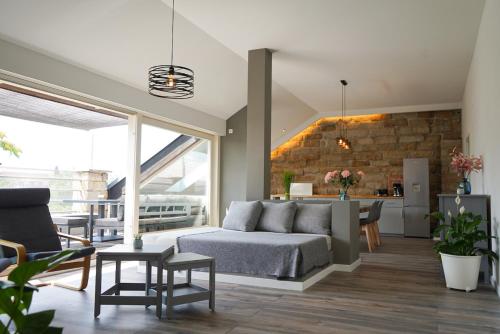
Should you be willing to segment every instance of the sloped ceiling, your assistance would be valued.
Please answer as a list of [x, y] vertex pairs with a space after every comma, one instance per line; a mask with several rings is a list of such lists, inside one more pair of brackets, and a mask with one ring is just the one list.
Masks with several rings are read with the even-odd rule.
[[[273, 141], [283, 136], [282, 129], [290, 130], [318, 113], [335, 114], [340, 108], [340, 79], [349, 80], [348, 107], [354, 115], [356, 110], [455, 103], [461, 100], [483, 6], [482, 0], [256, 0], [177, 0], [177, 8], [174, 63], [193, 67], [196, 77], [195, 98], [180, 102], [198, 110], [225, 119], [246, 105], [247, 53], [249, 49], [266, 47], [273, 50]], [[146, 89], [148, 66], [169, 62], [170, 42], [170, 1], [96, 0], [46, 1], [18, 0], [0, 2], [0, 37], [106, 76], [140, 89]]]

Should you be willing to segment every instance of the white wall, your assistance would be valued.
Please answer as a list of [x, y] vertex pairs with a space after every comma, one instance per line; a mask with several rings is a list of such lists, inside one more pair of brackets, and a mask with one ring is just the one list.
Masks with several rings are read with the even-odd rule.
[[486, 194], [491, 195], [492, 229], [494, 234], [500, 235], [500, 0], [487, 0], [484, 7], [483, 14], [476, 44], [474, 55], [469, 72], [463, 100], [462, 131], [464, 141], [469, 135], [470, 147], [470, 153], [483, 156], [484, 164], [484, 170], [479, 174], [473, 175], [471, 179], [473, 193]]
[[171, 101], [149, 95], [146, 90], [146, 81], [144, 90], [140, 90], [56, 59], [20, 46], [0, 38], [0, 73], [13, 74], [36, 80], [69, 90], [80, 95], [91, 97], [115, 104], [127, 107], [145, 114], [159, 116], [172, 123], [220, 135], [225, 135], [225, 120]]

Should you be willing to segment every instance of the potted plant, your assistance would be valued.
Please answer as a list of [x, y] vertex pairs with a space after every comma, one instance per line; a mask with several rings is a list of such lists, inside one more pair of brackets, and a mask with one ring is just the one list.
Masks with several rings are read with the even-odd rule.
[[285, 199], [288, 200], [290, 199], [290, 188], [295, 176], [293, 172], [288, 171], [284, 171], [283, 174], [283, 184], [285, 191]]
[[134, 236], [134, 240], [133, 245], [134, 249], [142, 249], [143, 245], [142, 234], [135, 234]]
[[455, 147], [450, 154], [452, 159], [450, 165], [454, 171], [458, 172], [458, 175], [462, 177], [462, 183], [461, 181], [457, 190], [457, 194], [471, 194], [471, 186], [470, 182], [469, 177], [472, 172], [479, 172], [482, 168], [482, 161], [481, 157], [469, 156], [464, 155], [462, 152], [458, 152]]
[[328, 183], [337, 184], [341, 187], [339, 195], [339, 200], [348, 200], [349, 198], [347, 193], [349, 188], [354, 185], [358, 184], [364, 175], [365, 174], [361, 171], [354, 173], [347, 169], [342, 171], [336, 170], [329, 172], [327, 172], [324, 178], [324, 182], [328, 184]]
[[38, 260], [23, 263], [10, 272], [7, 280], [0, 281], [0, 315], [2, 315], [0, 322], [0, 327], [2, 333], [13, 333], [18, 334], [25, 333], [62, 333], [64, 329], [50, 326], [56, 312], [52, 310], [39, 311], [34, 313], [29, 312], [34, 292], [39, 289], [35, 286], [31, 285], [29, 281], [32, 277], [43, 272], [50, 270], [69, 258], [75, 252], [67, 250], [50, 257]]
[[476, 246], [478, 242], [494, 238], [494, 236], [489, 236], [483, 231], [478, 228], [483, 221], [482, 215], [476, 215], [471, 212], [467, 212], [464, 206], [460, 206], [460, 198], [458, 195], [455, 200], [457, 207], [458, 214], [453, 216], [450, 210], [447, 213], [450, 219], [450, 224], [446, 224], [444, 214], [440, 212], [435, 212], [430, 215], [442, 222], [441, 225], [436, 228], [434, 232], [435, 236], [443, 235], [442, 240], [437, 242], [432, 248], [440, 255], [442, 263], [447, 288], [463, 290], [468, 292], [476, 289], [477, 285], [481, 260], [482, 256], [487, 256], [491, 259], [498, 260], [498, 256], [495, 252], [482, 248]]

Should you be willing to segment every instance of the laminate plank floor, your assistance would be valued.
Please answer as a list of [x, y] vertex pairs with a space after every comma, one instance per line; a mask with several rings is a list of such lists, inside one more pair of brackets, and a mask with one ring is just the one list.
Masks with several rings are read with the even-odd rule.
[[[56, 287], [43, 287], [34, 297], [32, 311], [51, 308], [57, 309], [54, 324], [65, 328], [64, 333], [227, 333], [235, 334], [280, 333], [500, 333], [500, 300], [493, 288], [481, 284], [477, 291], [468, 293], [446, 289], [441, 274], [440, 263], [432, 251], [432, 241], [421, 239], [406, 239], [394, 237], [382, 237], [382, 245], [372, 253], [367, 253], [366, 242], [362, 242], [362, 265], [352, 273], [335, 272], [319, 283], [304, 292], [295, 292], [242, 286], [233, 284], [217, 284], [216, 299], [216, 313], [209, 312], [207, 301], [176, 307], [175, 317], [171, 320], [157, 320], [153, 307], [146, 309], [140, 306], [103, 306], [99, 319], [93, 319], [93, 275], [86, 292], [80, 293]], [[134, 267], [123, 271], [123, 280], [142, 282], [143, 274], [137, 273]], [[104, 288], [115, 278], [112, 272], [104, 275]], [[195, 282], [203, 286], [207, 282]]]

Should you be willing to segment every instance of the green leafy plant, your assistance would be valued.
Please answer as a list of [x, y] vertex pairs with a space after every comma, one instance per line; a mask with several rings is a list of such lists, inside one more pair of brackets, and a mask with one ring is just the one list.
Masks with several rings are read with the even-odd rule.
[[67, 250], [50, 257], [38, 260], [22, 263], [10, 273], [7, 281], [0, 281], [0, 315], [6, 315], [7, 323], [0, 322], [0, 332], [3, 334], [36, 334], [51, 334], [62, 333], [63, 329], [49, 326], [55, 315], [55, 310], [47, 310], [34, 313], [29, 313], [29, 309], [31, 305], [33, 293], [39, 289], [28, 282], [32, 277], [55, 267], [70, 257], [75, 252]]
[[283, 184], [285, 191], [285, 197], [288, 199], [290, 195], [290, 191], [291, 183], [293, 182], [295, 175], [293, 172], [289, 171], [284, 171], [283, 174]]
[[0, 148], [12, 154], [17, 157], [19, 157], [22, 152], [22, 150], [6, 139], [6, 137], [5, 133], [0, 131]]
[[460, 206], [460, 198], [458, 195], [455, 201], [458, 212], [456, 216], [452, 215], [451, 210], [447, 213], [450, 218], [450, 224], [446, 224], [443, 212], [434, 212], [429, 215], [443, 223], [434, 230], [434, 235], [439, 236], [442, 232], [444, 236], [443, 240], [437, 242], [433, 247], [436, 253], [442, 253], [451, 255], [464, 256], [486, 255], [492, 259], [498, 260], [498, 254], [490, 250], [475, 246], [478, 242], [495, 238], [494, 236], [488, 236], [486, 232], [479, 229], [480, 224], [484, 221], [481, 215], [476, 215], [471, 212], [467, 212], [464, 206]]
[[134, 234], [134, 239], [137, 240], [142, 240], [142, 234], [138, 233], [140, 234]]

